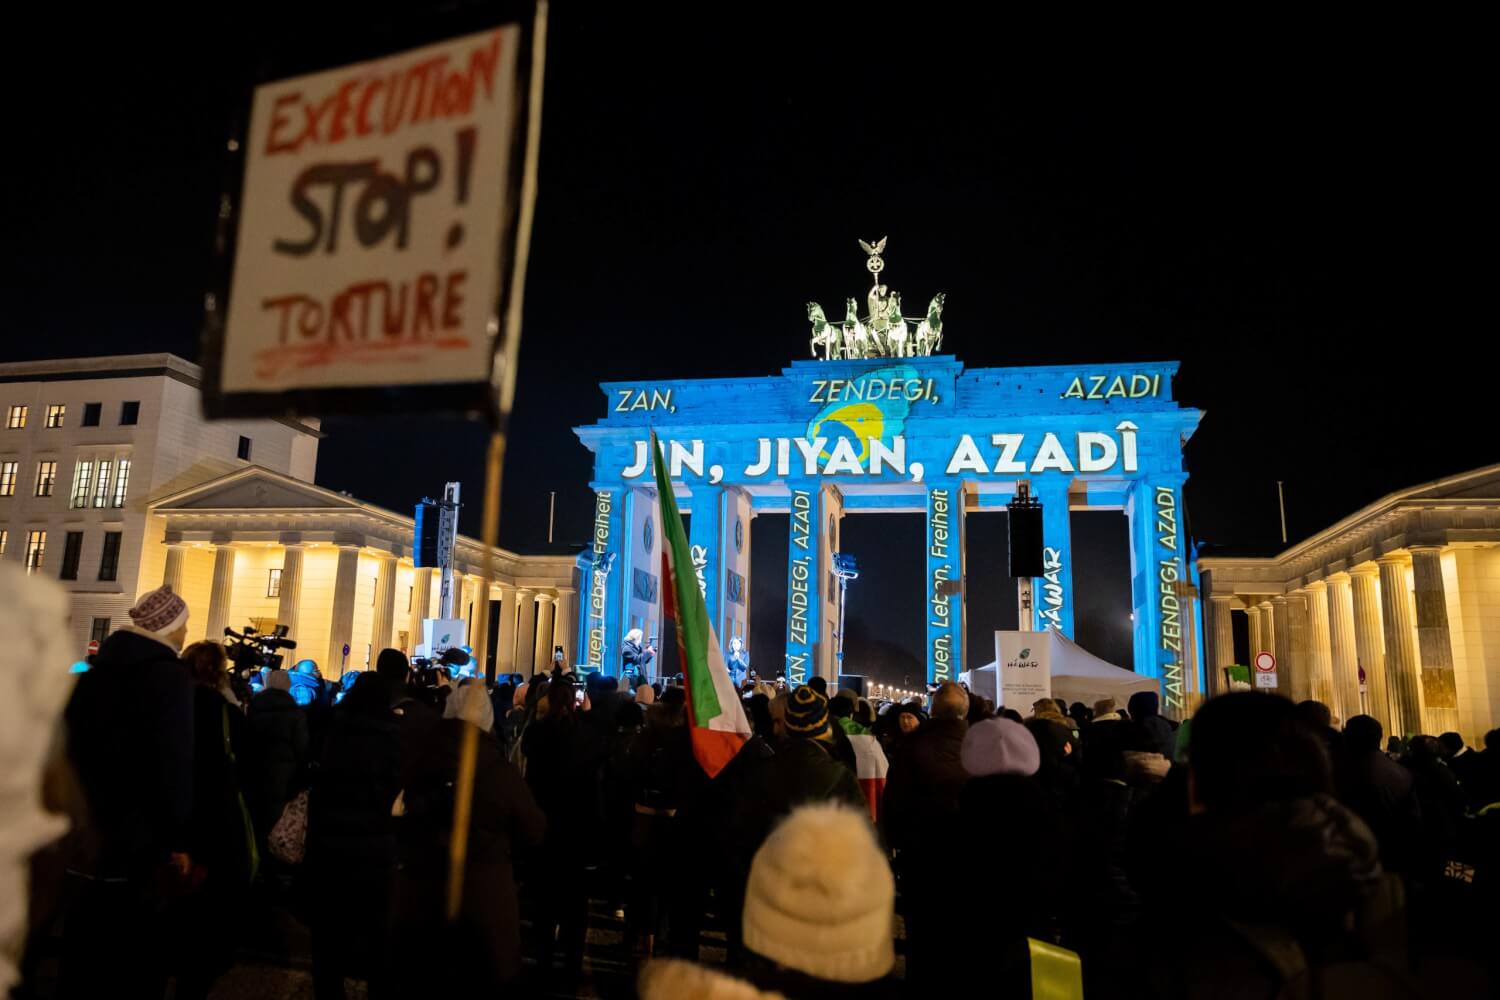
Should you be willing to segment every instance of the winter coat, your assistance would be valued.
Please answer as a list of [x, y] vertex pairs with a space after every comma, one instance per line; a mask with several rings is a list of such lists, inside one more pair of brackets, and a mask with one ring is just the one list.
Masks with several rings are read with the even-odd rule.
[[638, 978], [638, 995], [644, 1000], [779, 1000], [889, 1000], [900, 995], [897, 983], [889, 978], [861, 984], [850, 984], [816, 980], [789, 971], [758, 967], [748, 972], [745, 980], [694, 963], [676, 959], [658, 959], [645, 964]]
[[295, 794], [308, 758], [309, 733], [306, 712], [287, 691], [267, 688], [251, 699], [247, 721], [248, 744], [243, 771], [246, 797], [263, 839], [280, 816], [284, 806]]
[[[444, 913], [456, 775], [467, 723], [457, 718], [439, 720], [412, 762], [403, 796], [405, 811], [401, 824], [405, 862], [398, 882], [396, 936], [404, 945], [402, 959], [408, 967], [403, 979], [420, 986], [420, 995], [456, 995], [459, 986], [488, 990], [513, 980], [521, 968], [520, 915], [512, 859], [515, 852], [539, 845], [546, 830], [546, 819], [516, 767], [505, 759], [494, 735], [478, 732], [474, 787], [461, 907], [457, 925], [448, 925]], [[435, 969], [427, 946], [454, 946]]]
[[[196, 685], [193, 690], [194, 730], [193, 767], [193, 804], [188, 851], [194, 864], [206, 870], [210, 878], [248, 884], [254, 873], [253, 859], [258, 853], [254, 843], [254, 830], [243, 794], [241, 776], [248, 741], [247, 722], [237, 707], [232, 707], [219, 691]], [[229, 746], [225, 746], [226, 727]]]
[[1411, 773], [1378, 750], [1359, 752], [1346, 750], [1339, 765], [1337, 779], [1339, 799], [1372, 830], [1380, 848], [1381, 860], [1387, 868], [1403, 873], [1410, 872], [1415, 864], [1420, 845], [1422, 816]]
[[969, 724], [964, 720], [933, 719], [901, 741], [899, 753], [892, 758], [887, 778], [883, 808], [887, 839], [892, 849], [937, 850], [936, 845], [954, 845], [952, 837], [958, 814], [960, 792], [969, 777], [961, 762], [960, 751]]
[[1279, 996], [1372, 997], [1415, 996], [1399, 967], [1404, 949], [1403, 904], [1399, 879], [1382, 873], [1376, 842], [1368, 827], [1329, 795], [1263, 803], [1245, 814], [1203, 814], [1188, 820], [1182, 866], [1194, 876], [1173, 888], [1173, 906], [1158, 913], [1144, 934], [1172, 934], [1176, 947], [1146, 953], [1149, 964], [1149, 996], [1230, 1000]]
[[343, 706], [334, 709], [320, 765], [311, 786], [307, 835], [308, 864], [347, 866], [368, 865], [373, 870], [395, 866], [396, 842], [391, 810], [399, 791], [399, 737], [396, 717], [389, 711], [365, 713]]
[[425, 751], [438, 724], [442, 719], [441, 713], [431, 705], [412, 696], [408, 690], [399, 691], [392, 705], [392, 711], [396, 718], [399, 750], [399, 777], [403, 787], [409, 782], [412, 768], [421, 754]]
[[169, 853], [187, 851], [192, 810], [194, 725], [193, 685], [175, 650], [150, 634], [127, 628], [108, 636], [95, 657], [93, 667], [79, 679], [66, 710], [70, 756], [89, 810], [90, 829], [80, 832], [81, 855], [72, 860], [75, 867], [104, 877], [141, 876], [167, 861]]
[[705, 778], [693, 755], [690, 734], [686, 727], [668, 727], [649, 724], [630, 744], [626, 765], [633, 803], [637, 810], [675, 814], [690, 794], [695, 784]]
[[[1065, 895], [1057, 891], [1074, 859], [1065, 855], [1063, 823], [1050, 793], [1036, 777], [997, 774], [971, 778], [959, 792], [958, 840], [950, 843], [988, 845], [997, 857], [1025, 857], [1024, 863], [1002, 866], [1005, 901], [1001, 906], [988, 893], [977, 893], [969, 882], [942, 877], [947, 897], [944, 911], [975, 940], [1005, 944], [1028, 937], [1055, 941]], [[943, 851], [935, 843], [930, 850]]]
[[548, 845], [565, 851], [581, 865], [592, 859], [598, 847], [597, 832], [604, 812], [601, 779], [605, 747], [597, 742], [593, 728], [581, 726], [574, 712], [561, 717], [552, 714], [527, 726], [521, 741], [526, 760], [525, 779], [548, 821]]
[[1417, 800], [1422, 820], [1418, 862], [1423, 873], [1429, 876], [1440, 875], [1445, 864], [1452, 859], [1459, 832], [1466, 810], [1465, 796], [1457, 778], [1443, 761], [1433, 758], [1410, 758], [1405, 765], [1413, 776], [1413, 792]]
[[655, 654], [648, 648], [644, 647], [641, 643], [627, 639], [622, 642], [621, 654], [624, 667], [623, 673], [634, 673], [644, 675], [646, 667], [653, 661]]

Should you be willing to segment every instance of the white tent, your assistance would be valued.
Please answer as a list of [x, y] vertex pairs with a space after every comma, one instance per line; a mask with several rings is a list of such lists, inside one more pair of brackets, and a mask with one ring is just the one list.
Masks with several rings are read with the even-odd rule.
[[[1081, 648], [1056, 630], [1050, 629], [1046, 631], [1050, 645], [1051, 683], [1052, 696], [1067, 703], [1082, 702], [1088, 705], [1107, 697], [1114, 698], [1120, 707], [1124, 707], [1130, 696], [1139, 691], [1158, 692], [1157, 680], [1112, 665]], [[996, 662], [959, 674], [971, 691], [998, 702], [998, 672]], [[1009, 707], [1028, 715], [1031, 705]]]

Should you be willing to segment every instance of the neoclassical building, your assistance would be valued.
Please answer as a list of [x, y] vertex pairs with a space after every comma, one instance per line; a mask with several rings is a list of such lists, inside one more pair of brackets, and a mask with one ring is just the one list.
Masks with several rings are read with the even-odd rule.
[[[172, 354], [150, 354], [0, 364], [0, 557], [21, 562], [29, 573], [58, 579], [71, 596], [71, 639], [77, 656], [128, 621], [127, 612], [139, 594], [169, 581], [190, 603], [189, 639], [222, 638], [224, 627], [289, 625], [298, 658], [315, 659], [327, 675], [364, 667], [388, 644], [410, 652], [421, 639], [421, 619], [437, 615], [439, 590], [431, 571], [412, 567], [413, 519], [313, 485], [321, 429], [315, 419], [205, 421], [202, 414], [200, 368]], [[493, 657], [498, 672], [528, 672], [559, 644], [575, 663], [577, 602], [574, 559], [492, 551], [492, 586], [482, 587], [483, 548], [477, 540], [459, 537], [456, 555], [460, 586], [455, 608], [482, 663]], [[413, 499], [441, 488], [441, 480], [413, 486]]]
[[[326, 675], [368, 668], [378, 650], [390, 646], [410, 652], [421, 639], [421, 619], [437, 617], [440, 592], [435, 570], [412, 566], [413, 519], [268, 469], [249, 467], [156, 499], [149, 510], [161, 533], [159, 575], [142, 580], [142, 587], [166, 581], [190, 603], [190, 639], [222, 637], [224, 627], [287, 625], [298, 645], [296, 657], [316, 659]], [[574, 557], [525, 557], [497, 548], [492, 557], [493, 584], [486, 591], [482, 579], [483, 547], [478, 541], [460, 535], [457, 546], [455, 615], [468, 623], [468, 636], [483, 669], [493, 654], [497, 673], [531, 673], [535, 664], [548, 664], [555, 643], [573, 662], [577, 607]]]
[[1500, 464], [1467, 472], [1393, 493], [1278, 555], [1266, 558], [1206, 557], [1199, 559], [1211, 687], [1225, 689], [1224, 667], [1234, 663], [1235, 615], [1245, 615], [1250, 658], [1259, 650], [1275, 654], [1279, 691], [1296, 700], [1316, 697], [1344, 720], [1362, 712], [1380, 719], [1389, 734], [1460, 732], [1472, 743], [1500, 723]]

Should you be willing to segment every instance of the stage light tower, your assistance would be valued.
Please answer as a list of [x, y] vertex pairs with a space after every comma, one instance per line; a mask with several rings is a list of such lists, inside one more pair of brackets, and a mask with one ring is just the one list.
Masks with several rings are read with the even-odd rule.
[[837, 552], [833, 554], [833, 571], [839, 582], [839, 622], [837, 636], [837, 650], [836, 655], [839, 677], [843, 676], [845, 613], [847, 586], [850, 580], [857, 579], [859, 574], [855, 558], [852, 554]]

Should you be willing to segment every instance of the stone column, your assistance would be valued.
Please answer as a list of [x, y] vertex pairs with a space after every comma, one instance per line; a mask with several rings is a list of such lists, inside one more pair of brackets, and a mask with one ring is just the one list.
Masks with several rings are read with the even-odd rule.
[[1291, 697], [1298, 702], [1311, 698], [1313, 667], [1310, 652], [1311, 628], [1309, 608], [1310, 602], [1308, 593], [1304, 590], [1297, 590], [1288, 595], [1289, 640], [1288, 645], [1292, 674]]
[[391, 645], [395, 616], [395, 596], [397, 569], [397, 558], [392, 555], [382, 555], [377, 562], [377, 573], [371, 638], [372, 660], [384, 649]]
[[1332, 674], [1335, 697], [1338, 703], [1335, 712], [1345, 721], [1364, 712], [1359, 693], [1357, 654], [1354, 632], [1354, 622], [1349, 576], [1340, 572], [1328, 578], [1326, 591], [1330, 639]]
[[302, 573], [305, 547], [299, 543], [285, 543], [278, 601], [277, 623], [286, 626], [288, 630], [288, 637], [296, 641], [299, 636], [299, 624], [298, 617], [301, 599]]
[[534, 662], [539, 668], [551, 670], [554, 627], [553, 610], [553, 594], [539, 593], [536, 596], [536, 627], [534, 651]]
[[1274, 618], [1274, 608], [1269, 598], [1260, 602], [1261, 615], [1260, 620], [1260, 633], [1264, 651], [1274, 653], [1276, 645]]
[[1391, 554], [1378, 558], [1387, 686], [1391, 710], [1391, 735], [1410, 736], [1422, 732], [1422, 716], [1418, 680], [1418, 661], [1413, 635], [1413, 619], [1405, 576], [1406, 555]]
[[1310, 697], [1329, 707], [1335, 715], [1339, 710], [1336, 688], [1333, 682], [1331, 644], [1326, 583], [1319, 581], [1309, 585], [1310, 659], [1312, 666], [1310, 681]]
[[1289, 697], [1297, 682], [1296, 671], [1292, 664], [1290, 615], [1288, 599], [1284, 597], [1275, 597], [1270, 602], [1274, 633], [1274, 647], [1273, 652], [1277, 661], [1278, 692]]
[[409, 616], [409, 627], [413, 649], [424, 640], [422, 621], [429, 616], [434, 569], [418, 567], [413, 570], [413, 586]]
[[183, 573], [184, 561], [187, 549], [187, 545], [174, 543], [168, 545], [167, 550], [163, 584], [170, 587], [173, 593], [183, 596]]
[[474, 618], [471, 624], [471, 646], [475, 663], [476, 676], [488, 677], [489, 664], [488, 649], [490, 609], [491, 596], [490, 588], [486, 580], [482, 576], [473, 578], [475, 586], [473, 598], [474, 610]]
[[535, 592], [527, 588], [517, 588], [516, 593], [517, 614], [516, 637], [516, 671], [529, 678], [537, 668], [533, 643], [536, 619]]
[[1449, 630], [1441, 562], [1441, 549], [1436, 546], [1411, 546], [1419, 655], [1420, 659], [1425, 731], [1437, 733], [1458, 730], [1459, 722], [1455, 667]]
[[1227, 691], [1224, 668], [1233, 664], [1234, 659], [1231, 596], [1213, 595], [1207, 609], [1208, 616], [1207, 629], [1211, 641], [1209, 691], [1215, 693]]
[[205, 637], [208, 642], [222, 643], [231, 608], [236, 552], [231, 544], [216, 545], [210, 599], [205, 628]]
[[352, 643], [360, 547], [352, 545], [339, 545], [338, 551], [331, 616], [329, 645], [326, 661], [320, 665], [323, 676], [334, 681], [341, 676], [346, 666], [344, 647]]
[[1351, 569], [1352, 606], [1354, 621], [1354, 631], [1358, 663], [1366, 675], [1365, 712], [1380, 721], [1386, 733], [1392, 732], [1390, 707], [1385, 676], [1385, 666], [1378, 578], [1380, 569], [1373, 563], [1363, 563]]
[[517, 591], [514, 587], [506, 584], [499, 584], [501, 608], [500, 609], [496, 656], [496, 669], [498, 674], [506, 674], [516, 672]]
[[1253, 662], [1256, 655], [1265, 648], [1263, 641], [1262, 621], [1263, 611], [1259, 604], [1247, 604], [1246, 612], [1248, 621], [1248, 638], [1249, 648], [1248, 653], [1249, 665], [1253, 667]]
[[569, 665], [576, 667], [578, 661], [577, 640], [577, 591], [572, 588], [557, 588], [555, 626], [553, 643], [563, 645], [566, 659]]

